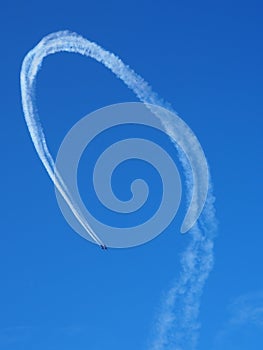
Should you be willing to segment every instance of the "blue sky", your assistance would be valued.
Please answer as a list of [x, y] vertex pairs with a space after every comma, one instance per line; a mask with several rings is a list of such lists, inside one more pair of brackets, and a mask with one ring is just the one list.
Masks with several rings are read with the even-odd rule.
[[[209, 1], [143, 1], [81, 1], [48, 1], [44, 3], [15, 1], [1, 5], [1, 38], [2, 46], [1, 65], [2, 119], [1, 138], [4, 160], [2, 168], [2, 222], [0, 252], [0, 348], [9, 350], [32, 349], [79, 349], [148, 349], [155, 336], [155, 321], [160, 311], [164, 295], [180, 272], [179, 258], [189, 239], [178, 232], [186, 209], [183, 203], [176, 218], [161, 236], [149, 243], [137, 248], [104, 252], [75, 234], [65, 221], [57, 205], [53, 186], [35, 152], [24, 121], [20, 98], [19, 75], [23, 56], [45, 35], [64, 28], [75, 31], [118, 55], [148, 82], [159, 95], [169, 102], [194, 131], [200, 140], [210, 164], [216, 197], [216, 206], [219, 228], [215, 246], [215, 266], [204, 290], [200, 312], [201, 329], [198, 350], [243, 349], [262, 348], [263, 311], [262, 248], [263, 241], [261, 223], [262, 207], [262, 77], [262, 4], [258, 1], [222, 1], [217, 3]], [[136, 101], [136, 97], [104, 67], [87, 58], [63, 53], [47, 58], [39, 75], [37, 88], [38, 106], [51, 151], [55, 155], [66, 133], [81, 117], [98, 108], [117, 102]]]

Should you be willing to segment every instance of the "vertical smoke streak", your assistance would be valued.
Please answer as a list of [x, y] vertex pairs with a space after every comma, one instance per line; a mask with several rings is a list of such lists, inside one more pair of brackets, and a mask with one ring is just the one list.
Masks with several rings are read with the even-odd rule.
[[150, 349], [153, 350], [188, 350], [196, 349], [200, 326], [198, 321], [198, 317], [201, 297], [205, 283], [213, 266], [213, 243], [217, 226], [214, 207], [214, 198], [212, 194], [212, 188], [210, 188], [205, 208], [199, 221], [191, 231], [191, 241], [181, 257], [181, 266], [182, 270], [178, 282], [177, 280], [166, 295], [162, 306], [162, 310], [157, 321], [157, 335]]
[[[76, 53], [93, 58], [109, 69], [133, 91], [142, 102], [165, 107], [172, 111], [151, 89], [149, 85], [138, 75], [121, 61], [118, 57], [76, 34], [66, 31], [51, 34], [41, 40], [39, 44], [25, 56], [21, 71], [21, 85], [22, 103], [26, 121], [33, 142], [38, 154], [50, 177], [71, 209], [76, 218], [97, 244], [104, 244], [94, 232], [75, 204], [60, 175], [56, 173], [55, 164], [47, 146], [44, 133], [38, 117], [36, 105], [34, 101], [36, 76], [45, 57], [62, 51]], [[160, 330], [159, 337], [154, 344], [154, 349], [165, 349], [169, 341], [176, 341], [175, 349], [185, 348], [186, 341], [190, 344], [190, 348], [194, 348], [197, 328], [197, 319], [200, 297], [204, 283], [212, 267], [213, 255], [213, 223], [215, 222], [212, 191], [210, 190], [202, 217], [192, 230], [191, 242], [181, 258], [182, 272], [179, 280], [169, 293], [165, 306], [165, 310], [160, 319]], [[200, 213], [200, 202], [204, 201], [207, 191], [199, 192], [206, 184], [209, 173], [205, 157], [197, 139], [190, 129], [176, 114], [174, 121], [163, 115], [161, 121], [173, 141], [180, 137], [183, 150], [177, 147], [180, 159], [184, 168], [188, 192], [193, 194], [189, 200], [190, 205], [182, 227], [182, 233], [187, 231], [191, 222], [191, 212], [197, 218]], [[185, 156], [192, 149], [197, 159], [193, 159], [194, 169], [190, 169]], [[177, 134], [176, 123], [180, 123], [185, 131], [182, 136]], [[178, 313], [175, 309], [178, 305], [183, 307]]]

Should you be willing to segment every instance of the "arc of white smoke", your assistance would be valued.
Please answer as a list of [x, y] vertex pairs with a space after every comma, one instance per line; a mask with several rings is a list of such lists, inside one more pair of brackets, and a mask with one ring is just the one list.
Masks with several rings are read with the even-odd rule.
[[[50, 177], [77, 219], [97, 244], [104, 244], [93, 231], [74, 203], [60, 175], [56, 173], [55, 164], [47, 146], [45, 136], [38, 117], [37, 110], [34, 100], [35, 91], [34, 86], [37, 74], [45, 57], [62, 51], [78, 53], [95, 59], [109, 69], [131, 89], [142, 102], [167, 107], [151, 89], [149, 85], [138, 75], [121, 61], [118, 57], [76, 34], [66, 31], [51, 34], [42, 39], [38, 45], [27, 54], [23, 62], [21, 72], [21, 85], [22, 103], [26, 121], [33, 142], [37, 152]], [[193, 240], [183, 257], [182, 262], [183, 272], [178, 284], [170, 291], [166, 312], [171, 314], [176, 301], [176, 297], [181, 296], [183, 292], [189, 290], [185, 298], [185, 309], [184, 315], [181, 319], [185, 325], [194, 324], [196, 321], [199, 298], [203, 284], [211, 268], [210, 262], [213, 256], [212, 248], [212, 237], [203, 235], [196, 224], [193, 234]], [[185, 152], [188, 156], [194, 150], [193, 168], [191, 173], [182, 150], [178, 148], [180, 159], [184, 167], [188, 189], [192, 191], [191, 202], [181, 230], [185, 233], [189, 228], [189, 215], [193, 212], [197, 219], [201, 210], [199, 203], [205, 201], [206, 191], [197, 192], [205, 188], [208, 175], [208, 170], [206, 160], [198, 141], [193, 133], [182, 120], [178, 118], [185, 131], [180, 137]], [[168, 333], [173, 323], [163, 318], [159, 338], [154, 345], [156, 349], [163, 349], [168, 338]], [[163, 115], [162, 123], [173, 140], [176, 134], [176, 126], [174, 120], [170, 120]], [[214, 219], [212, 207], [204, 211], [203, 217], [211, 224]], [[194, 302], [195, 308], [189, 310], [189, 302]], [[212, 206], [211, 193], [209, 193], [208, 201]], [[204, 229], [205, 234], [211, 232]]]
[[[22, 65], [21, 76], [22, 102], [26, 121], [33, 141], [37, 151], [52, 180], [54, 181], [54, 162], [47, 147], [45, 137], [43, 132], [37, 115], [37, 111], [34, 101], [34, 84], [43, 60], [48, 55], [63, 51], [77, 53], [93, 58], [107, 67], [131, 89], [132, 89], [141, 101], [147, 104], [160, 105], [165, 105], [151, 89], [149, 85], [138, 75], [121, 61], [118, 57], [76, 34], [65, 31], [51, 34], [41, 40], [39, 44], [27, 54]], [[185, 154], [191, 158], [190, 163], [193, 167], [192, 172], [188, 171], [187, 178], [193, 176], [192, 197], [187, 213], [182, 226], [182, 232], [188, 231], [199, 216], [202, 210], [206, 198], [208, 173], [206, 160], [201, 147], [195, 136], [186, 124], [178, 117], [174, 114], [175, 119], [171, 119], [171, 115], [162, 113], [161, 120], [168, 134], [182, 146]], [[64, 193], [64, 196], [70, 197], [60, 176], [57, 173], [57, 180]], [[177, 132], [176, 123], [180, 130], [184, 130], [183, 134]], [[82, 217], [82, 226], [86, 220]], [[72, 198], [68, 198], [68, 202], [72, 202]]]

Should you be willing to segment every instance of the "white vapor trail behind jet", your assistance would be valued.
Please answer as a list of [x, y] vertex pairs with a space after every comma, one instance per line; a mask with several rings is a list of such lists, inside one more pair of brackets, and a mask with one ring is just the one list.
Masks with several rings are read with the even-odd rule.
[[[113, 54], [105, 50], [96, 44], [85, 39], [77, 34], [66, 31], [61, 31], [47, 36], [40, 41], [38, 45], [27, 54], [23, 62], [21, 72], [21, 85], [22, 103], [26, 121], [33, 143], [40, 158], [50, 177], [79, 222], [98, 245], [104, 244], [92, 229], [75, 204], [60, 175], [56, 173], [54, 161], [47, 146], [45, 136], [37, 112], [35, 101], [35, 87], [36, 77], [43, 60], [46, 56], [60, 52], [69, 52], [76, 53], [93, 58], [109, 69], [129, 87], [143, 103], [162, 106], [172, 111], [152, 90], [150, 86], [138, 75]], [[175, 350], [195, 349], [198, 325], [197, 321], [200, 298], [205, 281], [213, 265], [213, 243], [215, 218], [213, 204], [213, 198], [210, 184], [206, 205], [201, 218], [191, 231], [191, 242], [182, 256], [182, 271], [179, 280], [170, 291], [159, 320], [159, 334], [151, 349], [158, 350], [163, 350], [167, 348]], [[177, 147], [180, 159], [184, 168], [188, 190], [191, 195], [188, 199], [190, 205], [181, 230], [185, 232], [192, 227], [189, 223], [192, 212], [197, 219], [201, 211], [198, 204], [205, 201], [206, 191], [202, 191], [209, 177], [207, 162], [197, 139], [190, 129], [180, 118], [172, 120], [163, 115], [161, 121], [173, 141], [178, 136], [176, 123], [180, 123], [186, 132], [180, 138], [180, 144], [184, 144], [183, 151]], [[185, 155], [189, 156], [190, 150], [194, 150], [195, 158], [191, 160], [192, 168], [190, 170]]]

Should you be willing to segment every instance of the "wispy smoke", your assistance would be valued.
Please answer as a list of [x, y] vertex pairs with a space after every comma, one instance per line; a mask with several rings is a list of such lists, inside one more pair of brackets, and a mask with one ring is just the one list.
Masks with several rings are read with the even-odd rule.
[[181, 271], [179, 279], [168, 292], [162, 306], [162, 310], [158, 318], [157, 325], [157, 335], [151, 348], [153, 350], [191, 350], [196, 349], [199, 333], [200, 325], [198, 321], [200, 302], [201, 297], [205, 283], [213, 266], [213, 244], [216, 228], [216, 222], [213, 204], [214, 200], [210, 189], [205, 207], [202, 216], [199, 221], [191, 231], [190, 235], [191, 240], [188, 246], [181, 256]]
[[[145, 81], [117, 57], [94, 43], [89, 41], [74, 33], [62, 31], [50, 35], [42, 39], [38, 45], [27, 54], [23, 62], [21, 73], [21, 88], [23, 109], [30, 134], [38, 154], [50, 177], [79, 222], [97, 244], [104, 244], [91, 228], [72, 198], [60, 175], [56, 171], [54, 161], [47, 146], [45, 136], [38, 117], [36, 105], [34, 99], [36, 77], [44, 58], [48, 55], [63, 51], [77, 53], [93, 58], [109, 69], [129, 87], [143, 103], [162, 106], [172, 111], [171, 107], [166, 104], [156, 95]], [[179, 280], [169, 292], [158, 324], [158, 335], [152, 347], [153, 350], [175, 349], [194, 349], [196, 345], [199, 325], [198, 320], [199, 303], [204, 284], [213, 265], [213, 242], [215, 227], [215, 218], [213, 206], [213, 197], [210, 183], [206, 205], [198, 222], [191, 231], [191, 242], [181, 258], [182, 271]], [[197, 219], [202, 210], [207, 192], [207, 186], [209, 178], [209, 173], [206, 160], [201, 147], [196, 137], [186, 124], [176, 114], [173, 118], [163, 115], [161, 121], [172, 140], [178, 142], [181, 147], [176, 146], [185, 172], [186, 181], [189, 192], [189, 208], [182, 227], [182, 233], [187, 231], [192, 227], [193, 218]], [[178, 133], [178, 124], [184, 132]], [[189, 163], [193, 167], [189, 170]]]

